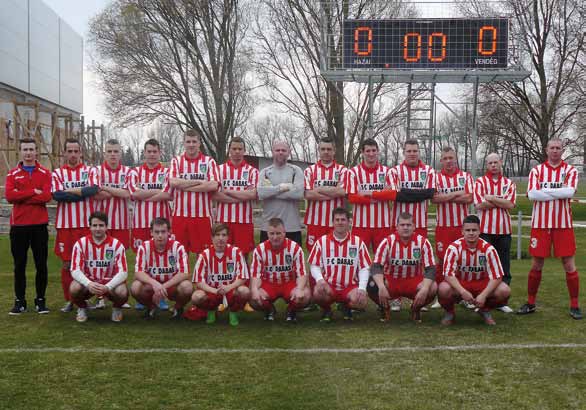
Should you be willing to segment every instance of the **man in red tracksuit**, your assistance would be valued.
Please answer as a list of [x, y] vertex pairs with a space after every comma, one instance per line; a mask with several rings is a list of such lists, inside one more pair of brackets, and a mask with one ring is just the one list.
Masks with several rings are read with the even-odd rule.
[[27, 310], [27, 303], [25, 298], [27, 253], [30, 246], [32, 250], [36, 271], [35, 283], [36, 287], [35, 310], [40, 314], [50, 313], [46, 306], [45, 294], [48, 280], [47, 260], [48, 254], [48, 216], [46, 205], [51, 199], [51, 172], [36, 161], [37, 153], [36, 142], [32, 139], [22, 139], [19, 144], [20, 160], [18, 166], [10, 171], [6, 177], [5, 190], [5, 195], [8, 202], [13, 204], [13, 208], [10, 218], [10, 234], [11, 250], [14, 261], [14, 283], [15, 299], [14, 306], [8, 314], [13, 315], [19, 315]]

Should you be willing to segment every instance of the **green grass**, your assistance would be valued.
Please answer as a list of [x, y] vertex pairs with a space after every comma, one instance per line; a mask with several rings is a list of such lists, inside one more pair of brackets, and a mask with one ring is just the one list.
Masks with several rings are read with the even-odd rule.
[[[484, 409], [586, 409], [586, 348], [581, 348], [453, 351], [395, 351], [384, 353], [314, 353], [301, 352], [239, 353], [208, 352], [204, 353], [115, 353], [61, 352], [29, 353], [0, 352], [0, 409], [7, 409], [290, 409]], [[8, 237], [0, 237], [0, 310], [0, 349], [37, 348], [107, 348], [130, 349], [159, 348], [355, 348], [456, 346], [469, 345], [586, 343], [585, 321], [572, 321], [567, 314], [568, 298], [560, 261], [547, 260], [536, 314], [526, 317], [496, 313], [497, 327], [487, 328], [472, 312], [457, 310], [457, 324], [450, 328], [440, 327], [441, 311], [425, 313], [421, 326], [408, 322], [406, 310], [394, 316], [391, 323], [381, 325], [372, 306], [352, 323], [345, 323], [340, 319], [329, 325], [319, 324], [317, 312], [301, 314], [298, 325], [287, 325], [283, 320], [283, 304], [276, 323], [265, 323], [259, 313], [241, 314], [241, 325], [236, 329], [228, 327], [226, 315], [221, 315], [215, 326], [191, 322], [171, 323], [163, 313], [155, 322], [144, 322], [137, 311], [126, 311], [123, 324], [109, 322], [109, 311], [90, 312], [90, 320], [84, 324], [75, 323], [74, 315], [57, 312], [62, 302], [57, 261], [51, 254], [48, 300], [52, 312], [44, 317], [30, 312], [15, 318], [7, 315], [13, 296]], [[513, 285], [512, 307], [516, 307], [525, 301], [528, 259], [512, 262]], [[576, 230], [579, 251], [586, 247], [586, 230]], [[30, 305], [34, 296], [33, 276], [31, 271], [27, 293]], [[586, 266], [586, 252], [580, 251], [576, 261], [579, 268]], [[133, 257], [129, 254], [129, 266], [133, 266]]]

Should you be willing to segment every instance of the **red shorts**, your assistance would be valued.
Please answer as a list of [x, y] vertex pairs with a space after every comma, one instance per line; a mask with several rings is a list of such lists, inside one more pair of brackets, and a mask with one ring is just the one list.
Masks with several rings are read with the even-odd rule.
[[358, 288], [358, 285], [350, 285], [347, 287], [343, 289], [339, 290], [336, 289], [330, 285], [330, 287], [332, 291], [334, 302], [339, 303], [345, 303], [349, 301], [349, 293]]
[[352, 234], [357, 235], [365, 243], [367, 247], [372, 246], [373, 253], [374, 251], [375, 253], [379, 245], [391, 232], [391, 228], [387, 227], [381, 228], [374, 228], [352, 227]]
[[324, 235], [326, 235], [332, 232], [333, 228], [329, 227], [313, 225], [307, 225], [306, 245], [306, 249], [309, 253], [312, 249], [314, 244]]
[[185, 249], [189, 252], [199, 253], [211, 245], [211, 222], [209, 217], [180, 217], [174, 216], [172, 219], [172, 231], [175, 236], [175, 239], [184, 245]]
[[404, 297], [411, 299], [414, 299], [417, 293], [417, 288], [423, 280], [423, 276], [419, 276], [403, 278], [395, 278], [390, 275], [384, 275], [386, 284], [391, 298]]
[[[481, 279], [483, 280], [467, 281], [459, 280], [460, 284], [476, 298], [487, 286], [489, 282], [489, 279]], [[454, 297], [458, 301], [462, 299], [458, 294]]]
[[62, 228], [57, 230], [57, 234], [55, 242], [55, 247], [54, 251], [56, 256], [57, 256], [63, 261], [71, 261], [72, 249], [75, 243], [81, 238], [85, 236], [90, 234], [89, 228]]
[[253, 251], [255, 247], [254, 236], [254, 227], [252, 223], [247, 224], [245, 223], [234, 223], [222, 222], [229, 227], [229, 234], [228, 243], [237, 247], [242, 251], [244, 255], [245, 255]]
[[108, 229], [108, 234], [113, 237], [120, 241], [123, 245], [125, 249], [129, 249], [130, 243], [130, 229]]
[[151, 239], [151, 233], [150, 228], [136, 228], [131, 231], [132, 239], [132, 250], [137, 254], [138, 249], [142, 244], [144, 242]]
[[436, 227], [435, 232], [435, 249], [439, 260], [442, 261], [444, 257], [446, 251], [449, 245], [453, 242], [462, 237], [462, 226], [456, 227]]
[[[215, 311], [218, 307], [218, 306], [224, 302], [224, 297], [216, 294], [205, 292], [207, 297], [206, 301], [202, 305], [198, 307], [204, 310], [211, 311]], [[232, 290], [226, 294], [226, 300], [228, 304], [227, 308], [228, 308], [233, 312], [241, 310], [246, 302], [234, 296], [234, 290]]]
[[271, 283], [267, 281], [263, 281], [261, 287], [267, 294], [269, 299], [271, 303], [275, 302], [279, 297], [283, 298], [287, 303], [290, 301], [290, 297], [293, 290], [297, 286], [296, 281], [290, 281], [279, 284], [275, 283]]
[[550, 229], [532, 228], [529, 247], [529, 251], [532, 256], [543, 258], [550, 257], [552, 244], [555, 258], [574, 256], [576, 251], [576, 245], [574, 232], [572, 228], [552, 228]]

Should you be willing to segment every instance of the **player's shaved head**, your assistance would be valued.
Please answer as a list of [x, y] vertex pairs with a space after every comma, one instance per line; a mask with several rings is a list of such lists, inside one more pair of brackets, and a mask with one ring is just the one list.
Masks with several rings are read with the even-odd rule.
[[500, 161], [501, 159], [499, 155], [500, 154], [495, 153], [491, 153], [486, 156], [486, 162], [495, 161]]

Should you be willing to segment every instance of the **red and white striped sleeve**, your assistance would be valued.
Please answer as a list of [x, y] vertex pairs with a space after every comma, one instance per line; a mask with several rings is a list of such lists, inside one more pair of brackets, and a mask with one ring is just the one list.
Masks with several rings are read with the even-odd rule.
[[84, 263], [85, 259], [82, 244], [83, 237], [75, 243], [73, 247], [71, 258], [71, 266], [70, 268], [71, 272], [78, 270], [84, 272], [84, 274], [87, 274], [84, 269]]
[[145, 245], [143, 242], [138, 249], [135, 264], [135, 273], [139, 272], [143, 272], [146, 273], [146, 267], [147, 257], [146, 252]]
[[516, 185], [511, 179], [509, 185], [507, 192], [503, 193], [503, 198], [512, 202], [513, 205], [517, 204], [516, 203]]
[[236, 258], [237, 258], [238, 269], [239, 275], [238, 273], [237, 279], [247, 280], [251, 278], [248, 272], [248, 268], [246, 262], [246, 261], [242, 252], [240, 249], [238, 249]]
[[359, 248], [359, 261], [358, 270], [361, 270], [365, 268], [369, 268], [371, 266], [372, 262], [367, 248], [365, 244], [361, 239], [359, 242], [360, 243]]
[[199, 255], [195, 265], [194, 270], [192, 277], [192, 283], [202, 283], [206, 281], [205, 279], [208, 273], [208, 269], [207, 262], [205, 256], [207, 249]]
[[489, 279], [493, 280], [498, 279], [504, 276], [502, 266], [497, 252], [495, 248], [489, 245], [486, 252], [486, 268]]
[[[467, 173], [466, 172], [465, 191], [468, 194], [472, 193], [473, 195], [474, 193], [474, 181], [472, 178], [471, 174]], [[436, 182], [436, 188], [437, 186], [437, 180]]]
[[572, 188], [576, 190], [578, 186], [578, 173], [576, 168], [572, 166], [569, 166], [570, 170], [566, 176], [565, 178], [564, 185], [565, 185]]
[[180, 243], [176, 241], [177, 256], [176, 254], [177, 262], [177, 272], [179, 273], [183, 273], [188, 274], [189, 272], [189, 265], [188, 254], [185, 250], [184, 246]]
[[315, 243], [312, 249], [308, 258], [308, 262], [311, 266], [312, 265], [323, 267], [322, 264], [322, 242], [324, 241], [324, 237], [323, 237]]
[[474, 201], [474, 205], [478, 205], [484, 202], [485, 191], [484, 182], [484, 177], [478, 177], [474, 185], [474, 193], [473, 197]]
[[458, 263], [458, 251], [456, 247], [452, 245], [450, 245], [447, 250], [444, 257], [443, 267], [443, 271], [445, 276], [456, 276], [459, 268]]
[[436, 265], [434, 257], [433, 249], [428, 239], [424, 239], [422, 249], [422, 257], [423, 267], [425, 268]]
[[94, 167], [90, 167], [88, 174], [89, 178], [89, 185], [93, 185], [97, 186], [101, 188], [102, 186], [102, 175], [101, 173], [102, 167], [98, 166]]
[[373, 262], [375, 264], [381, 264], [383, 267], [388, 259], [388, 256], [390, 244], [389, 237], [387, 236], [379, 245], [375, 253], [374, 259]]
[[131, 169], [128, 176], [128, 189], [131, 195], [132, 195], [136, 192], [137, 188], [138, 180], [138, 170], [136, 169]]
[[346, 181], [345, 190], [347, 195], [351, 194], [355, 194], [358, 193], [358, 183], [357, 178], [355, 174], [352, 170], [348, 170], [348, 172], [346, 172]]
[[304, 189], [307, 190], [312, 190], [313, 186], [313, 174], [312, 170], [313, 166], [308, 166], [304, 171]]
[[527, 192], [528, 192], [535, 189], [539, 189], [539, 181], [538, 168], [540, 167], [535, 167], [533, 168], [532, 168], [529, 174], [528, 181]]
[[251, 278], [258, 278], [258, 279], [262, 278], [262, 274], [264, 266], [263, 258], [261, 254], [260, 245], [254, 249], [251, 263], [250, 268], [250, 274]]
[[302, 246], [300, 246], [296, 244], [295, 249], [295, 253], [293, 257], [294, 262], [295, 266], [294, 271], [297, 272], [297, 276], [306, 276], [307, 274], [303, 251], [301, 247]]
[[435, 170], [431, 167], [430, 166], [426, 166], [428, 174], [426, 182], [426, 189], [435, 189], [437, 185], [436, 184], [436, 174]]
[[61, 176], [57, 168], [57, 170], [53, 171], [51, 175], [51, 192], [53, 193], [64, 190], [63, 182]]
[[258, 169], [255, 169], [257, 168], [251, 166], [250, 168], [249, 177], [249, 186], [251, 186], [255, 188], [258, 187], [259, 173]]
[[115, 256], [114, 270], [112, 271], [113, 276], [119, 273], [124, 272], [128, 272], [126, 256], [124, 247], [121, 242], [118, 242], [118, 246], [116, 247]]
[[219, 176], [219, 168], [215, 160], [211, 158], [210, 157], [207, 171], [207, 175], [208, 181], [215, 181], [220, 182], [219, 187], [221, 184], [221, 180]]

